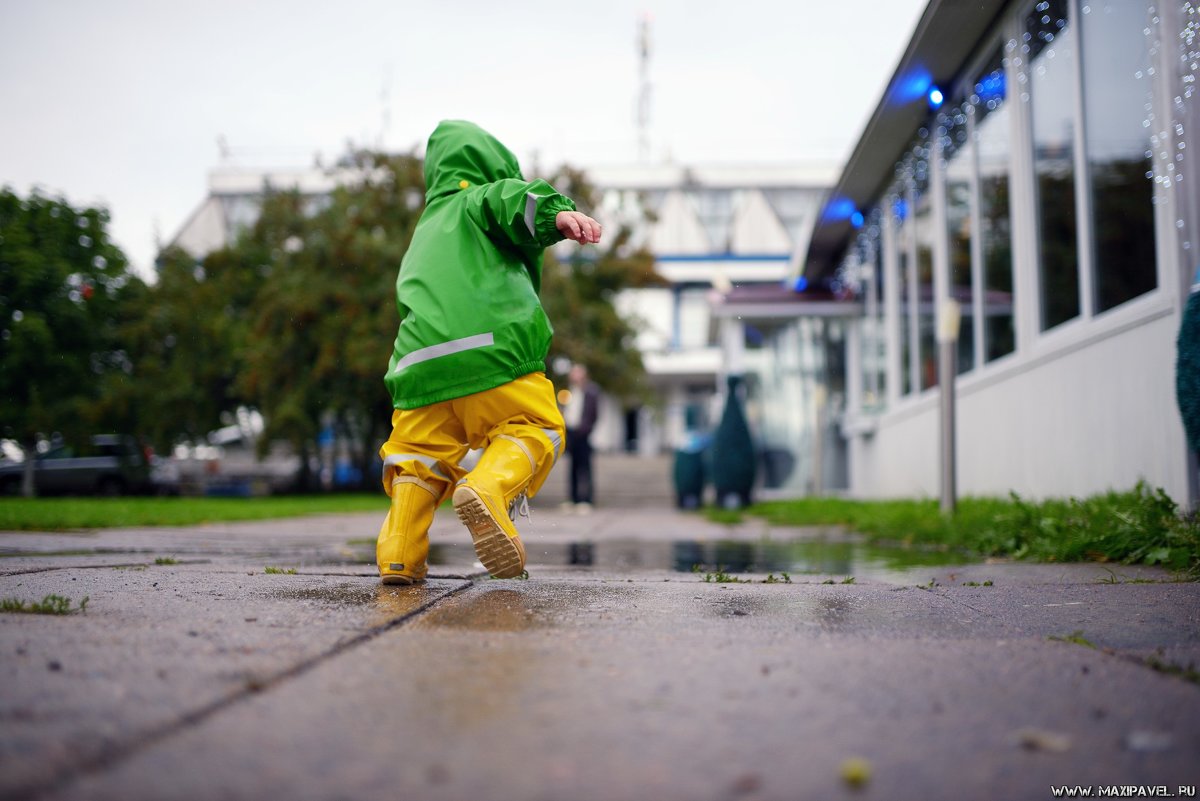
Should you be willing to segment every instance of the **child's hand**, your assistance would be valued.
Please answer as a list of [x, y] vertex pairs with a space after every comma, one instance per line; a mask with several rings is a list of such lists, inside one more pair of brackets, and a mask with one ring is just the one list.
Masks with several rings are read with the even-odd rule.
[[558, 231], [563, 234], [565, 238], [571, 239], [581, 244], [598, 243], [601, 237], [601, 226], [597, 221], [586, 215], [576, 211], [564, 211], [558, 213], [555, 220]]

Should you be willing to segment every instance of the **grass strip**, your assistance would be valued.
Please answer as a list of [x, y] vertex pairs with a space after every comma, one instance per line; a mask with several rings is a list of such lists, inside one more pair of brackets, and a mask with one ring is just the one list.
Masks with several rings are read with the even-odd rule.
[[182, 526], [216, 522], [247, 521], [342, 513], [367, 512], [386, 513], [389, 501], [383, 494], [362, 493], [303, 496], [276, 496], [257, 498], [158, 497], [92, 498], [0, 498], [0, 531], [60, 531], [78, 529], [144, 526]]
[[[1105, 493], [1082, 499], [1072, 498], [1029, 501], [1014, 493], [1008, 498], [962, 498], [953, 517], [941, 514], [937, 500], [890, 500], [872, 501], [831, 498], [811, 498], [755, 504], [744, 511], [774, 524], [795, 526], [842, 525], [867, 537], [869, 541], [944, 546], [983, 556], [999, 556], [1049, 562], [1101, 561], [1157, 565], [1200, 578], [1200, 522], [1195, 515], [1183, 515], [1167, 493], [1140, 483], [1130, 491]], [[713, 510], [712, 519], [731, 523], [727, 511]]]

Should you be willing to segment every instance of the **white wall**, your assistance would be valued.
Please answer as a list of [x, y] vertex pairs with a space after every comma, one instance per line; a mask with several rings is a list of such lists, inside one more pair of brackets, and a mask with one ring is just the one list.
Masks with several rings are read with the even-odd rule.
[[[1004, 495], [1011, 489], [1027, 497], [1084, 496], [1113, 489], [1128, 490], [1141, 478], [1179, 500], [1187, 496], [1184, 434], [1174, 397], [1174, 356], [1179, 317], [1166, 310], [1128, 329], [1115, 329], [1107, 336], [1007, 367], [995, 365], [984, 374], [959, 381], [958, 484], [959, 495]], [[882, 497], [923, 495], [937, 498], [939, 488], [937, 391], [881, 417], [874, 435], [858, 434], [851, 443], [851, 487], [855, 495]]]

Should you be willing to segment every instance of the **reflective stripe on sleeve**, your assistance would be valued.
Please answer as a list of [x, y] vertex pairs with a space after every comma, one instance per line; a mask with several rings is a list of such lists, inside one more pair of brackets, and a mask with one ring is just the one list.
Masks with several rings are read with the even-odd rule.
[[536, 239], [536, 231], [535, 224], [536, 220], [537, 204], [541, 197], [531, 192], [526, 195], [526, 204], [524, 217], [524, 221], [531, 236]]
[[492, 332], [488, 332], [445, 342], [415, 350], [407, 354], [397, 362], [394, 372], [398, 372], [410, 366], [437, 358], [469, 350], [490, 346], [494, 344], [494, 337]]

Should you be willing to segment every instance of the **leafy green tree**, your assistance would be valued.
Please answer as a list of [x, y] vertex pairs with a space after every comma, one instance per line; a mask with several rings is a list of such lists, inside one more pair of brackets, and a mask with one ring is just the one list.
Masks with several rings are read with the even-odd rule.
[[[605, 230], [600, 246], [583, 248], [572, 247], [562, 259], [557, 249], [548, 250], [544, 265], [541, 299], [555, 330], [549, 360], [551, 369], [563, 357], [570, 362], [584, 364], [593, 380], [610, 394], [629, 403], [643, 401], [649, 393], [644, 383], [645, 372], [640, 353], [635, 346], [636, 322], [622, 317], [614, 306], [615, 295], [625, 289], [667, 285], [666, 281], [654, 271], [654, 258], [647, 250], [631, 247], [631, 229], [623, 228], [615, 231]], [[559, 191], [573, 198], [582, 212], [591, 213], [596, 207], [595, 190], [583, 172], [564, 166], [549, 180]], [[554, 375], [560, 384], [566, 376]]]
[[215, 252], [200, 261], [176, 247], [165, 251], [158, 257], [158, 280], [153, 287], [142, 287], [128, 298], [120, 313], [120, 336], [129, 349], [133, 365], [129, 375], [116, 376], [105, 385], [100, 399], [109, 418], [127, 421], [122, 428], [139, 432], [160, 450], [167, 450], [180, 441], [202, 442], [207, 433], [223, 424], [223, 416], [250, 400], [236, 390], [240, 353], [247, 336], [250, 311], [268, 266], [262, 259], [227, 249]]
[[[107, 421], [97, 400], [100, 386], [132, 371], [131, 357], [118, 336], [120, 311], [126, 297], [143, 292], [144, 284], [129, 271], [127, 259], [108, 235], [109, 214], [102, 208], [75, 208], [63, 199], [47, 198], [36, 192], [24, 199], [7, 187], [0, 190], [0, 422], [4, 436], [17, 440], [29, 455], [35, 453], [38, 438], [58, 432], [71, 439], [85, 436]], [[28, 459], [22, 493], [33, 495], [32, 459]]]
[[239, 254], [249, 249], [270, 253], [270, 267], [256, 298], [243, 348], [237, 388], [251, 399], [267, 420], [261, 447], [274, 438], [286, 439], [301, 457], [300, 487], [309, 489], [315, 484], [308, 465], [318, 434], [329, 417], [352, 444], [352, 456], [368, 485], [374, 482], [370, 465], [389, 430], [391, 405], [382, 380], [398, 322], [394, 300], [395, 276], [423, 206], [424, 188], [421, 162], [411, 155], [390, 156], [368, 152], [353, 153], [345, 163], [363, 177], [334, 191], [323, 209], [309, 214], [302, 196], [288, 192], [266, 199], [263, 216], [237, 248]]

